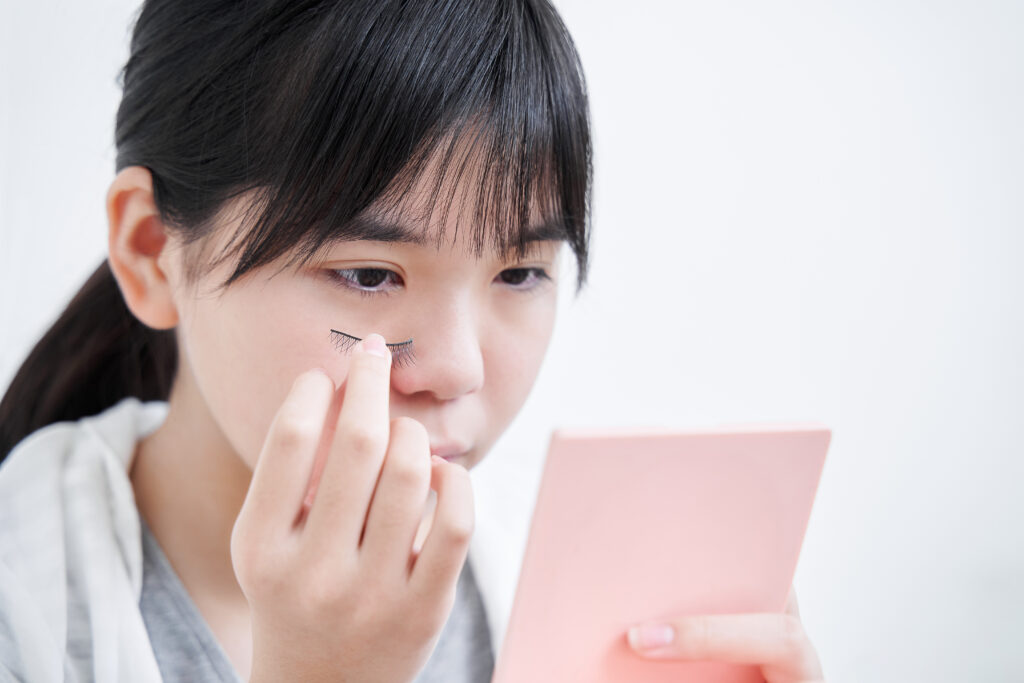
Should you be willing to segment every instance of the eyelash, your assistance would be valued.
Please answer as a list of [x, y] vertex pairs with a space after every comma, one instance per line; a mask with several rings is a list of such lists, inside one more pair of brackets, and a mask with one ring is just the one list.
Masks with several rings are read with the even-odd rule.
[[[340, 275], [340, 273], [357, 273], [361, 271], [379, 271], [398, 276], [392, 271], [381, 268], [356, 268], [352, 269], [328, 269], [327, 272], [332, 279], [340, 285], [365, 297], [388, 296], [392, 291], [367, 290], [352, 285], [350, 279]], [[385, 343], [392, 354], [392, 366], [401, 368], [416, 361], [411, 339], [405, 342], [395, 343]], [[331, 339], [337, 349], [344, 354], [349, 351], [362, 339], [331, 328]], [[528, 271], [535, 274], [537, 283], [526, 288], [514, 287], [517, 291], [529, 292], [535, 289], [545, 281], [551, 281], [551, 278], [544, 269], [535, 267], [507, 269], [501, 272], [518, 271]]]
[[[391, 352], [392, 356], [392, 366], [400, 368], [415, 362], [415, 356], [412, 344], [412, 339], [405, 342], [385, 344]], [[330, 332], [331, 339], [335, 346], [340, 352], [345, 353], [349, 352], [361, 339], [332, 328]]]
[[[391, 295], [392, 291], [370, 290], [361, 288], [352, 284], [354, 280], [339, 274], [344, 273], [358, 273], [364, 271], [378, 271], [397, 276], [395, 272], [382, 268], [355, 268], [351, 269], [328, 269], [327, 272], [330, 278], [345, 288], [366, 297]], [[551, 278], [544, 269], [536, 267], [506, 269], [501, 272], [520, 271], [528, 271], [534, 273], [537, 283], [528, 287], [513, 287], [516, 291], [529, 292], [539, 286], [545, 281], [551, 281]]]

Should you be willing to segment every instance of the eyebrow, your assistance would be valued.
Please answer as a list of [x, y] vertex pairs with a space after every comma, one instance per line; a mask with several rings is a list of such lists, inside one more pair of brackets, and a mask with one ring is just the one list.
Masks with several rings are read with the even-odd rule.
[[[412, 244], [421, 246], [427, 244], [429, 240], [421, 233], [403, 225], [374, 216], [360, 214], [345, 225], [344, 236], [330, 241], [344, 242], [361, 240], [394, 243]], [[541, 241], [571, 241], [565, 221], [560, 218], [553, 218], [527, 228], [524, 233], [524, 243]]]

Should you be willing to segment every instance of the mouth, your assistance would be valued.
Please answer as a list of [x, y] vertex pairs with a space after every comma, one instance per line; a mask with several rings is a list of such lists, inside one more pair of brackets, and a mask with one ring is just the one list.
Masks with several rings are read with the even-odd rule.
[[455, 442], [442, 442], [434, 443], [432, 442], [430, 448], [431, 455], [436, 455], [446, 460], [450, 461], [466, 455], [470, 449], [468, 446]]

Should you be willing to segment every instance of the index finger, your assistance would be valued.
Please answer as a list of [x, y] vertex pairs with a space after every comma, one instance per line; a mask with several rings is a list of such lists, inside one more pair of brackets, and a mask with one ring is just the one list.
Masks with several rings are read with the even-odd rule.
[[260, 533], [278, 534], [290, 531], [297, 516], [334, 391], [333, 381], [322, 370], [314, 369], [302, 374], [294, 380], [291, 390], [275, 415], [257, 461], [243, 507]]
[[344, 387], [344, 392], [333, 439], [308, 518], [308, 531], [329, 541], [325, 547], [347, 550], [357, 546], [389, 441], [390, 422], [389, 407], [391, 357], [383, 337], [375, 332], [362, 340], [355, 348]]

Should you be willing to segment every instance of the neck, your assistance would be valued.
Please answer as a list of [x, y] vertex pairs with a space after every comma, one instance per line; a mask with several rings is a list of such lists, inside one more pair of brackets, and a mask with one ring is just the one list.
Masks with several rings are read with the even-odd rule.
[[235, 577], [230, 555], [231, 532], [249, 487], [252, 471], [237, 454], [215, 422], [193, 379], [188, 363], [179, 363], [179, 370], [170, 396], [168, 416], [159, 429], [139, 442], [130, 474], [138, 508], [183, 583], [196, 602], [209, 598], [221, 603], [247, 604]]

